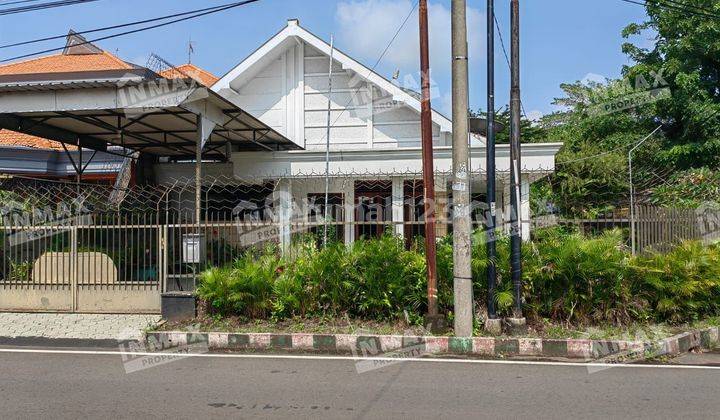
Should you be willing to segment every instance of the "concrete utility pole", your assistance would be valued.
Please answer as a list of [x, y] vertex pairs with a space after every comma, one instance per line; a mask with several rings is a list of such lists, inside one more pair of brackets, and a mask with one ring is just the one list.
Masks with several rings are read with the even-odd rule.
[[471, 337], [473, 328], [473, 306], [471, 260], [470, 180], [468, 122], [468, 59], [466, 5], [466, 0], [452, 0], [451, 12], [452, 20], [452, 97], [453, 143], [452, 164], [453, 176], [452, 192], [453, 206], [453, 250], [454, 272], [454, 307], [455, 311], [454, 332], [457, 337]]
[[521, 187], [521, 128], [520, 71], [520, 29], [519, 0], [511, 0], [511, 128], [510, 138], [511, 156], [511, 261], [511, 276], [514, 288], [514, 298], [513, 317], [508, 320], [511, 330], [515, 333], [523, 333], [526, 329], [526, 321], [523, 316], [522, 305], [522, 293], [521, 228], [520, 221], [521, 213], [520, 209], [521, 199], [520, 195]]
[[486, 186], [486, 200], [488, 207], [486, 218], [486, 244], [488, 264], [487, 269], [487, 276], [488, 294], [487, 301], [488, 317], [485, 323], [485, 330], [492, 333], [497, 334], [501, 332], [501, 321], [497, 316], [495, 300], [495, 293], [497, 276], [496, 263], [496, 173], [495, 144], [495, 90], [494, 33], [495, 29], [494, 14], [494, 0], [487, 0], [487, 115], [486, 160], [487, 175]]
[[432, 118], [430, 90], [429, 40], [427, 0], [420, 0], [419, 7], [420, 51], [421, 85], [422, 87], [421, 118], [422, 151], [424, 198], [425, 222], [425, 246], [426, 250], [428, 309], [425, 324], [430, 326], [431, 331], [438, 331], [443, 328], [444, 324], [438, 310], [437, 293], [436, 235], [435, 222], [435, 195], [432, 132]]

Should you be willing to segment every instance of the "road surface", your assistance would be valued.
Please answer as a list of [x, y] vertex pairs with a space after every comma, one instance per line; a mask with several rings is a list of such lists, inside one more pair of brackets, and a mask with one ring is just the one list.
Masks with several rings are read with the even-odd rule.
[[0, 411], [3, 419], [56, 418], [121, 418], [134, 419], [157, 418], [352, 418], [356, 419], [429, 418], [679, 418], [717, 418], [720, 413], [720, 369], [713, 368], [616, 367], [592, 372], [583, 366], [437, 362], [402, 362], [359, 374], [354, 361], [304, 358], [288, 359], [234, 357], [202, 357], [184, 358], [127, 374], [125, 367], [135, 368], [138, 364], [124, 364], [121, 355], [88, 353], [75, 354], [17, 353], [0, 350]]

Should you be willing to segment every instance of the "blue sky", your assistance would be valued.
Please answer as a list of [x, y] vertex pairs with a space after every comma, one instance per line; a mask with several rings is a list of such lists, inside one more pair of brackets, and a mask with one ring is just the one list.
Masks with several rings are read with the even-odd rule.
[[[325, 39], [335, 35], [337, 47], [369, 66], [374, 65], [416, 0], [263, 0], [255, 4], [150, 31], [104, 41], [98, 45], [130, 61], [143, 65], [149, 54], [153, 52], [176, 64], [187, 62], [187, 42], [191, 37], [195, 44], [194, 63], [218, 75], [222, 75], [283, 27], [288, 18], [299, 18], [304, 27]], [[588, 76], [618, 77], [627, 59], [621, 52], [621, 30], [627, 23], [644, 21], [644, 8], [615, 0], [522, 0], [522, 95], [525, 108], [529, 114], [553, 112], [552, 99], [561, 94], [560, 83], [584, 79]], [[0, 44], [4, 44], [65, 33], [70, 27], [79, 31], [225, 3], [231, 1], [183, 0], [101, 0], [91, 4], [0, 17]], [[450, 0], [430, 0], [431, 42], [431, 60], [434, 86], [433, 107], [448, 113], [450, 104], [450, 59], [449, 22]], [[476, 109], [485, 105], [485, 0], [468, 0], [470, 50], [471, 108]], [[397, 68], [401, 71], [400, 83], [412, 88], [420, 65], [416, 62], [417, 36], [417, 16], [415, 12], [376, 70], [389, 78]], [[497, 40], [497, 103], [507, 103], [509, 88], [508, 68]], [[0, 51], [1, 59], [62, 45], [61, 40]], [[509, 0], [496, 0], [496, 10], [507, 46], [509, 39]]]

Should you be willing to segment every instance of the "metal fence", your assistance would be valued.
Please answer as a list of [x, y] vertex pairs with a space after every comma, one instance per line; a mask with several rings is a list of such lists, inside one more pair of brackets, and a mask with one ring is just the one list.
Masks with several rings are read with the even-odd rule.
[[[329, 240], [348, 243], [361, 238], [375, 238], [387, 233], [404, 237], [408, 247], [421, 242], [425, 230], [422, 180], [407, 176], [400, 178], [375, 179], [356, 177], [334, 178], [326, 209], [323, 180], [315, 178], [285, 180], [253, 179], [214, 179], [203, 184], [201, 220], [195, 220], [193, 180], [178, 181], [165, 185], [128, 188], [117, 201], [117, 189], [107, 185], [78, 184], [12, 177], [0, 178], [0, 240], [0, 309], [106, 312], [157, 312], [162, 291], [193, 290], [199, 272], [209, 266], [226, 266], [251, 248], [284, 247], [303, 238], [320, 242], [327, 228]], [[622, 229], [630, 245], [632, 219], [635, 223], [637, 249], [641, 252], [653, 250], [665, 252], [682, 240], [714, 241], [720, 239], [720, 211], [714, 208], [676, 209], [641, 205], [632, 218], [626, 209], [590, 219], [565, 219], [552, 215], [534, 217], [524, 216], [522, 223], [533, 229], [554, 226], [572, 226], [588, 234], [597, 234], [609, 229]], [[452, 194], [440, 188], [435, 208], [437, 213], [437, 235], [441, 237], [452, 233]], [[485, 196], [473, 195], [473, 222], [476, 230], [484, 227]], [[508, 215], [499, 210], [499, 230], [508, 231]]]
[[593, 235], [609, 230], [618, 229], [622, 231], [625, 237], [627, 246], [632, 247], [634, 230], [636, 252], [668, 252], [683, 241], [697, 240], [709, 244], [720, 240], [720, 208], [704, 206], [697, 208], [684, 208], [662, 207], [650, 205], [637, 205], [635, 212], [631, 215], [629, 209], [622, 209], [602, 214], [594, 218], [563, 218], [556, 215], [549, 215], [531, 218], [533, 229], [560, 226], [570, 227], [586, 234]]

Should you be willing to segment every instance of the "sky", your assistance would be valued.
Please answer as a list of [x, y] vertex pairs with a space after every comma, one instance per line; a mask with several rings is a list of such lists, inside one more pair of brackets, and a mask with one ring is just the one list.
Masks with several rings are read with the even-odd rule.
[[[417, 11], [402, 25], [417, 0], [262, 0], [253, 4], [152, 30], [97, 42], [100, 47], [136, 64], [144, 65], [152, 52], [177, 65], [188, 62], [188, 40], [194, 43], [193, 63], [219, 76], [225, 74], [286, 25], [287, 19], [298, 18], [302, 26], [327, 41], [333, 35], [336, 47], [370, 67], [390, 79], [398, 69], [400, 73], [397, 83], [417, 91], [419, 82], [418, 35]], [[644, 21], [645, 15], [642, 7], [617, 0], [521, 0], [521, 85], [523, 106], [531, 119], [554, 111], [553, 98], [563, 95], [559, 84], [581, 80], [600, 80], [620, 77], [622, 66], [629, 63], [621, 48], [622, 42], [621, 31], [628, 23]], [[70, 29], [82, 31], [228, 3], [232, 0], [100, 0], [92, 3], [0, 17], [0, 45], [66, 33]], [[450, 0], [429, 0], [432, 94], [433, 108], [450, 115], [451, 87]], [[468, 0], [468, 16], [470, 99], [471, 109], [484, 109], [486, 102], [486, 0]], [[509, 69], [498, 38], [496, 38], [496, 104], [507, 104], [509, 95]], [[64, 45], [62, 39], [49, 42], [0, 50], [0, 60]], [[509, 50], [509, 0], [496, 0], [496, 11], [505, 45]], [[401, 31], [385, 54], [380, 57], [400, 27]], [[651, 39], [635, 39], [636, 44], [651, 45]], [[2, 6], [12, 0], [0, 0], [0, 9], [13, 6]], [[109, 33], [87, 35], [89, 39]]]

